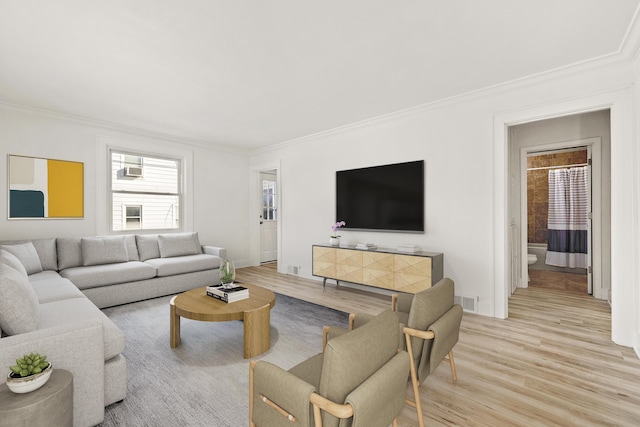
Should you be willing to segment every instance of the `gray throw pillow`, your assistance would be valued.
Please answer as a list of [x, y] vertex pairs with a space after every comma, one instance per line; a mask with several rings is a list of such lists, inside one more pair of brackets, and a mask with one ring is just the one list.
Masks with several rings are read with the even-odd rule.
[[43, 271], [39, 257], [35, 248], [31, 242], [0, 246], [0, 249], [3, 249], [11, 253], [20, 260], [28, 274], [35, 274]]
[[0, 253], [0, 329], [7, 335], [13, 335], [30, 332], [37, 329], [39, 321], [39, 308], [37, 296], [34, 290], [30, 284], [26, 275], [21, 272], [16, 270], [9, 266], [8, 262], [3, 260], [4, 256]]
[[58, 268], [57, 254], [56, 247], [56, 238], [49, 238], [47, 239], [37, 239], [31, 240], [39, 257], [43, 270], [51, 270], [56, 271]]
[[139, 257], [141, 262], [146, 260], [160, 258], [160, 253], [158, 243], [158, 234], [154, 235], [136, 235], [136, 240]]
[[125, 241], [124, 236], [109, 236], [105, 237], [101, 237], [81, 238], [81, 245], [83, 264], [85, 266], [108, 264], [123, 262], [127, 262], [129, 258]]
[[125, 238], [126, 248], [127, 246], [128, 260], [131, 261], [138, 261], [140, 260], [136, 243], [136, 236], [134, 235], [126, 235]]
[[77, 237], [70, 238], [57, 238], [56, 240], [58, 263], [58, 269], [63, 270], [69, 268], [82, 266], [81, 238]]
[[26, 276], [27, 274], [26, 270], [24, 266], [16, 256], [9, 252], [3, 249], [0, 249], [0, 262], [6, 263], [10, 267], [18, 271]]
[[162, 258], [199, 254], [202, 252], [197, 233], [176, 233], [174, 234], [162, 234], [158, 236], [158, 243], [160, 254]]

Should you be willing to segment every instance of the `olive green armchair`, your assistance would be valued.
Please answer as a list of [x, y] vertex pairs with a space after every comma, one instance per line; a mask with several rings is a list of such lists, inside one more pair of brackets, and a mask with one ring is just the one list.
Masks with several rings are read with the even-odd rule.
[[432, 287], [415, 294], [392, 294], [392, 310], [396, 312], [402, 325], [405, 339], [401, 347], [407, 350], [413, 362], [411, 366], [411, 379], [414, 396], [414, 400], [406, 399], [407, 403], [416, 408], [420, 427], [424, 426], [419, 394], [419, 386], [438, 366], [442, 360], [448, 359], [450, 366], [453, 380], [457, 381], [457, 377], [452, 349], [458, 341], [463, 310], [461, 306], [454, 303], [454, 282], [448, 278], [444, 278]]
[[[387, 427], [392, 423], [397, 427], [397, 418], [404, 405], [404, 398], [411, 362], [407, 352], [398, 350], [400, 335], [400, 325], [396, 314], [388, 309], [372, 319], [363, 326], [352, 331], [337, 334], [335, 338], [323, 339], [323, 352], [306, 360], [287, 371], [265, 361], [250, 362], [249, 385], [249, 418], [251, 427], [279, 426], [326, 427]], [[324, 334], [329, 335], [332, 328], [325, 327]]]

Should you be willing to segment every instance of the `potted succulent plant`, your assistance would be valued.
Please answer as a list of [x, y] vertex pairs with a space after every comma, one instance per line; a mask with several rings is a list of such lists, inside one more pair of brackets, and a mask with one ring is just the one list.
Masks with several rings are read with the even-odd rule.
[[9, 389], [15, 393], [27, 393], [35, 390], [41, 387], [48, 381], [52, 371], [52, 364], [46, 360], [46, 355], [41, 355], [37, 353], [31, 353], [16, 360], [16, 365], [10, 367], [10, 373], [8, 374], [6, 382]]

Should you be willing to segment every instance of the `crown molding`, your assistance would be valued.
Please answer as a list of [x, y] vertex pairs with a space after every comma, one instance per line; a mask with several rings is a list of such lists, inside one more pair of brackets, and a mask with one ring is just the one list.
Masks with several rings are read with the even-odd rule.
[[445, 98], [429, 102], [405, 109], [367, 119], [276, 144], [266, 147], [250, 151], [251, 155], [259, 154], [299, 144], [364, 127], [381, 124], [385, 122], [398, 119], [448, 105], [452, 105], [494, 95], [503, 92], [517, 89], [551, 80], [598, 69], [623, 65], [633, 65], [640, 52], [640, 6], [638, 6], [621, 42], [617, 50], [613, 52], [596, 57], [515, 79]]
[[177, 144], [200, 147], [202, 148], [232, 153], [247, 156], [250, 153], [246, 150], [234, 148], [227, 146], [215, 144], [207, 141], [159, 132], [154, 131], [147, 129], [124, 125], [83, 116], [64, 113], [37, 107], [11, 103], [0, 100], [0, 107], [28, 113], [38, 114], [43, 116], [80, 124], [93, 126], [143, 137], [157, 139]]

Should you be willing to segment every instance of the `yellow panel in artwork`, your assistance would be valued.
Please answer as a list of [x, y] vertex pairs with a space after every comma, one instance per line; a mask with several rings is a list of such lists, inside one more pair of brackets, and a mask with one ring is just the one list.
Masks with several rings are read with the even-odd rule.
[[84, 216], [84, 182], [83, 163], [53, 160], [47, 160], [48, 178], [48, 217], [53, 218], [80, 218]]

